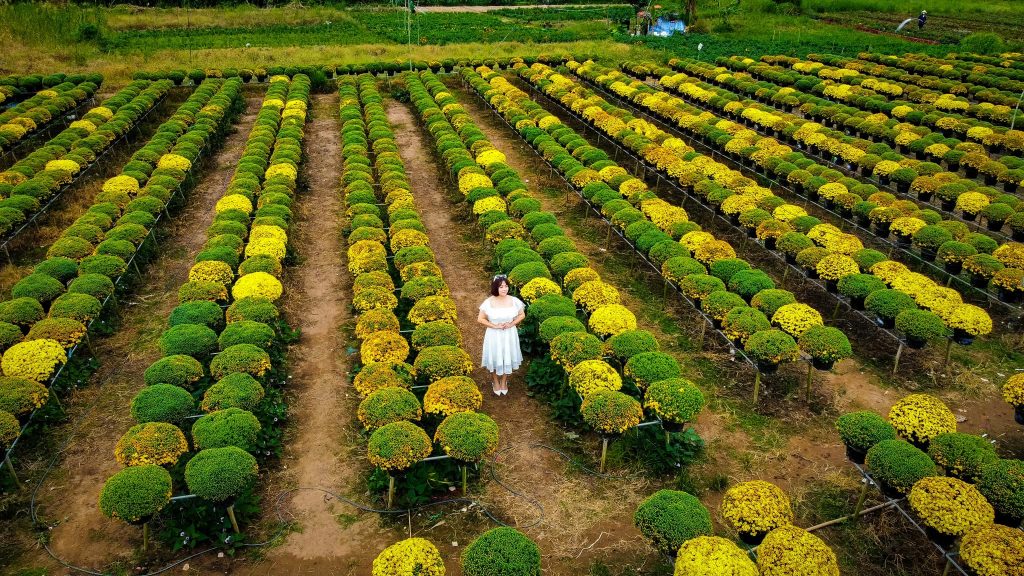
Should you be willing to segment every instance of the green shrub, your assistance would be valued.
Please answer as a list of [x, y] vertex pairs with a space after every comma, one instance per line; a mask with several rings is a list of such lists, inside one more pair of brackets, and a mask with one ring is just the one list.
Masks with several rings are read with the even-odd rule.
[[768, 317], [773, 316], [778, 309], [785, 305], [789, 304], [796, 303], [796, 299], [792, 292], [781, 289], [768, 289], [760, 291], [750, 299], [751, 306], [758, 309]]
[[683, 543], [695, 537], [713, 535], [713, 528], [709, 512], [697, 498], [687, 492], [662, 489], [650, 496], [639, 505], [634, 515], [634, 524], [641, 533], [660, 553], [674, 555]]
[[142, 388], [132, 400], [130, 409], [133, 419], [140, 424], [148, 422], [165, 422], [175, 424], [182, 422], [186, 417], [191, 416], [195, 413], [195, 406], [192, 396], [186, 389], [168, 384], [158, 384]]
[[191, 493], [210, 502], [221, 502], [233, 499], [240, 495], [254, 484], [258, 476], [258, 465], [255, 458], [247, 452], [234, 446], [219, 448], [212, 448], [200, 451], [186, 464], [184, 478]]
[[996, 462], [984, 467], [978, 482], [977, 487], [996, 510], [1000, 514], [1018, 521], [1024, 519], [1024, 461], [1011, 459], [1001, 459]]
[[271, 366], [269, 354], [265, 350], [250, 344], [237, 344], [223, 350], [213, 358], [210, 364], [211, 376], [218, 380], [234, 372], [240, 372], [249, 374], [257, 378], [261, 377]]
[[208, 388], [204, 394], [201, 406], [203, 410], [209, 412], [231, 408], [238, 408], [249, 411], [255, 410], [259, 403], [264, 398], [265, 392], [263, 386], [254, 378], [250, 375], [245, 373], [231, 373], [224, 377]]
[[798, 343], [800, 348], [814, 359], [827, 363], [833, 363], [852, 356], [852, 348], [848, 338], [843, 331], [833, 327], [818, 325], [810, 328], [799, 336]]
[[943, 468], [948, 475], [973, 483], [977, 481], [986, 466], [996, 463], [999, 459], [993, 446], [988, 440], [976, 435], [954, 432], [938, 434], [930, 440], [927, 452], [934, 462]]
[[728, 282], [729, 290], [739, 295], [743, 298], [748, 301], [755, 295], [764, 290], [775, 289], [775, 282], [764, 271], [754, 269], [752, 270], [741, 270], [735, 273]]
[[67, 291], [70, 293], [79, 293], [91, 295], [102, 302], [108, 297], [114, 293], [115, 287], [112, 280], [107, 276], [100, 274], [84, 274], [73, 280], [68, 287]]
[[864, 299], [873, 292], [886, 289], [887, 287], [885, 283], [874, 275], [868, 274], [852, 274], [839, 279], [837, 288], [840, 294], [852, 299]]
[[44, 274], [54, 278], [63, 284], [67, 282], [78, 275], [78, 264], [75, 260], [64, 257], [53, 257], [45, 260], [37, 265], [33, 270], [33, 274]]
[[634, 355], [627, 361], [624, 367], [624, 375], [638, 387], [642, 389], [655, 382], [673, 378], [681, 377], [681, 368], [677, 360], [670, 355], [662, 352], [649, 351]]
[[684, 378], [672, 378], [651, 383], [644, 393], [644, 407], [650, 410], [661, 420], [681, 424], [695, 420], [705, 404], [705, 397], [698, 387], [690, 381]]
[[41, 384], [32, 380], [21, 378], [2, 376], [0, 380], [0, 411], [7, 412], [17, 416], [22, 416], [45, 404], [49, 396], [47, 388]]
[[869, 311], [874, 313], [880, 317], [885, 319], [894, 320], [902, 311], [917, 309], [917, 305], [913, 298], [906, 294], [897, 290], [889, 289], [883, 289], [872, 292], [865, 300], [865, 308]]
[[858, 452], [866, 452], [876, 444], [884, 440], [897, 440], [897, 434], [895, 428], [880, 415], [872, 411], [859, 411], [842, 415], [837, 419], [836, 426], [843, 443]]
[[193, 441], [197, 450], [234, 446], [251, 452], [256, 446], [261, 426], [258, 420], [251, 412], [235, 407], [231, 407], [209, 413], [195, 421], [192, 428]]
[[470, 544], [464, 551], [461, 558], [462, 573], [466, 576], [541, 576], [541, 554], [538, 546], [522, 533], [510, 527], [498, 527], [485, 532]]
[[929, 311], [913, 309], [902, 310], [896, 317], [895, 322], [896, 329], [904, 333], [907, 337], [925, 341], [948, 336], [948, 330], [942, 319], [936, 314]]
[[79, 274], [100, 274], [109, 278], [114, 279], [120, 277], [127, 269], [127, 264], [124, 260], [117, 256], [111, 255], [92, 255], [81, 260], [79, 267]]
[[710, 274], [718, 278], [727, 284], [734, 274], [742, 270], [748, 270], [752, 267], [745, 260], [738, 258], [723, 258], [713, 262], [709, 267]]
[[204, 360], [217, 349], [217, 333], [207, 326], [196, 324], [179, 324], [166, 329], [159, 339], [160, 347], [164, 354], [168, 356], [181, 354]]
[[204, 376], [203, 365], [193, 357], [185, 355], [175, 355], [173, 356], [166, 356], [152, 363], [144, 372], [144, 382], [149, 386], [160, 384], [169, 384], [191, 390], [194, 384]]
[[216, 331], [224, 325], [224, 310], [214, 302], [201, 300], [181, 304], [174, 308], [171, 313], [168, 322], [171, 327], [185, 324], [204, 325]]
[[374, 391], [367, 395], [359, 405], [357, 412], [358, 418], [366, 430], [373, 430], [394, 422], [409, 420], [419, 420], [422, 415], [422, 409], [419, 399], [410, 391], [401, 387], [386, 387]]
[[435, 440], [445, 453], [458, 461], [474, 463], [482, 460], [497, 449], [499, 437], [498, 425], [486, 414], [470, 411], [453, 413], [446, 417], [438, 427], [435, 436]]
[[280, 314], [278, 309], [274, 303], [267, 299], [255, 297], [246, 297], [234, 301], [228, 308], [226, 314], [226, 318], [228, 322], [234, 322], [246, 320], [270, 324], [274, 323], [278, 319]]
[[46, 274], [33, 273], [25, 277], [14, 285], [11, 290], [13, 298], [31, 298], [36, 300], [45, 305], [64, 293], [64, 285], [56, 279]]
[[275, 330], [265, 323], [244, 320], [228, 324], [218, 338], [218, 346], [220, 350], [239, 344], [252, 344], [268, 351], [275, 339]]
[[411, 342], [413, 349], [418, 351], [431, 346], [460, 346], [462, 342], [461, 333], [456, 325], [448, 321], [439, 320], [435, 321], [427, 322], [416, 327], [411, 336]]
[[4, 302], [0, 302], [0, 322], [5, 322], [22, 327], [28, 327], [45, 317], [43, 308], [39, 301], [33, 298], [24, 297], [10, 299]]
[[19, 327], [8, 322], [0, 322], [0, 354], [15, 344], [23, 340], [24, 335]]
[[169, 472], [160, 466], [152, 465], [143, 465], [125, 468], [116, 473], [105, 482], [99, 498], [99, 506], [102, 513], [109, 518], [119, 518], [130, 523], [145, 521], [158, 512], [169, 502], [172, 491], [172, 480]]
[[890, 439], [880, 441], [868, 450], [865, 460], [868, 469], [874, 479], [887, 485], [894, 490], [904, 494], [908, 493], [915, 483], [922, 478], [936, 475], [936, 465], [927, 454], [911, 444], [903, 440]]
[[555, 316], [568, 316], [575, 317], [576, 313], [576, 309], [575, 304], [572, 299], [564, 296], [553, 294], [548, 294], [537, 299], [527, 308], [527, 317], [532, 321], [540, 323], [549, 318]]
[[770, 329], [757, 332], [750, 336], [745, 344], [744, 350], [751, 358], [760, 363], [771, 365], [775, 365], [798, 359], [799, 351], [796, 341], [789, 334], [777, 329]]
[[551, 316], [539, 325], [539, 337], [543, 342], [548, 343], [558, 335], [567, 332], [586, 332], [586, 326], [574, 316]]
[[639, 354], [646, 352], [660, 352], [660, 344], [653, 334], [645, 330], [639, 329], [637, 330], [628, 330], [615, 335], [606, 341], [605, 346], [608, 351], [621, 361], [627, 361], [631, 358]]

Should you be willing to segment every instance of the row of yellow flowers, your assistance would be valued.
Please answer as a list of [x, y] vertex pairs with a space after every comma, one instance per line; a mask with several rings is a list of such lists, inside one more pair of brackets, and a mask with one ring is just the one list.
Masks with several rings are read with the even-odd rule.
[[[691, 187], [726, 214], [734, 217], [742, 224], [754, 228], [762, 241], [769, 240], [779, 249], [789, 252], [799, 264], [813, 271], [825, 280], [839, 283], [848, 277], [869, 273], [883, 282], [885, 287], [908, 295], [915, 305], [923, 307], [940, 316], [948, 329], [962, 331], [972, 336], [988, 334], [992, 328], [991, 319], [985, 311], [975, 306], [963, 303], [961, 295], [955, 290], [941, 286], [922, 274], [910, 271], [906, 266], [872, 250], [866, 250], [857, 236], [845, 233], [835, 226], [812, 219], [802, 233], [796, 226], [806, 217], [806, 212], [798, 206], [787, 204], [770, 190], [759, 186], [749, 179], [706, 156], [690, 154], [689, 167], [679, 179], [682, 185]], [[640, 105], [672, 121], [684, 129], [691, 125], [690, 118], [698, 119], [708, 113], [694, 116], [683, 113], [679, 107], [685, 105], [663, 93], [645, 93], [646, 98], [634, 98]], [[757, 141], [768, 158], [789, 152], [789, 148], [769, 138], [763, 138]], [[600, 70], [593, 65], [582, 66], [569, 62], [584, 77], [597, 77]], [[717, 123], [739, 135], [744, 128], [724, 120]], [[651, 102], [668, 102], [668, 108], [677, 112], [670, 115], [661, 107]], [[595, 95], [590, 95], [587, 100], [612, 106]], [[758, 219], [744, 223], [744, 217], [763, 215]], [[623, 82], [604, 75], [611, 85]], [[577, 93], [573, 96], [578, 102], [580, 90], [574, 87]], [[865, 299], [871, 292], [858, 295]]]
[[[125, 468], [108, 479], [99, 496], [99, 506], [103, 514], [130, 522], [143, 522], [166, 506], [174, 485], [167, 470], [191, 449], [195, 451], [185, 468], [184, 479], [188, 492], [211, 503], [227, 502], [234, 521], [232, 502], [257, 482], [259, 467], [256, 455], [269, 456], [260, 445], [268, 427], [275, 428], [275, 410], [255, 415], [266, 397], [266, 387], [284, 383], [275, 381], [271, 353], [280, 353], [282, 323], [275, 303], [282, 295], [282, 261], [286, 255], [292, 202], [298, 179], [310, 85], [309, 77], [298, 75], [291, 81], [286, 75], [272, 78], [232, 178], [215, 206], [213, 222], [207, 229], [208, 239], [178, 292], [179, 305], [173, 310], [159, 341], [164, 356], [149, 366], [144, 373], [145, 386], [131, 402], [131, 414], [137, 423], [118, 440], [114, 455]], [[160, 160], [167, 170], [179, 170], [195, 162], [179, 153], [165, 156]], [[198, 407], [192, 397], [202, 395]], [[238, 88], [239, 80], [227, 80]], [[193, 421], [196, 412], [206, 413]]]
[[[444, 453], [464, 464], [480, 462], [498, 447], [498, 426], [487, 416], [479, 411], [483, 397], [471, 376], [474, 366], [470, 356], [464, 349], [454, 301], [430, 247], [430, 240], [416, 208], [409, 180], [373, 76], [365, 75], [340, 80], [345, 196], [351, 226], [347, 237], [349, 271], [354, 278], [354, 306], [358, 314], [355, 334], [360, 340], [361, 369], [353, 383], [362, 398], [356, 416], [369, 433], [368, 456], [371, 463], [390, 474], [406, 470], [433, 452], [435, 443]], [[409, 388], [418, 381], [428, 385], [421, 401]], [[413, 303], [403, 319], [395, 314], [401, 300]], [[403, 326], [413, 326], [408, 341], [402, 332]]]

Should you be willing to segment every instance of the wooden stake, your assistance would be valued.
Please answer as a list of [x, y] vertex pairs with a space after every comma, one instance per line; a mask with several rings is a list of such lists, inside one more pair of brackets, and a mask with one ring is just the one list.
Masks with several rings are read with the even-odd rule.
[[387, 503], [387, 507], [389, 510], [392, 506], [395, 489], [395, 479], [393, 476], [389, 476], [389, 485]]
[[901, 341], [894, 359], [894, 364], [892, 374], [895, 375], [898, 370], [900, 360], [904, 347], [904, 343]]
[[467, 483], [467, 466], [462, 464], [461, 468], [462, 486], [462, 491], [464, 497], [468, 494]]
[[234, 506], [233, 504], [227, 507], [227, 512], [233, 529], [236, 534], [241, 533], [234, 513]]
[[830, 319], [834, 320], [837, 316], [841, 306], [842, 301], [838, 299], [835, 306]]
[[143, 524], [143, 543], [142, 548], [144, 552], [148, 550], [149, 532], [150, 532], [149, 527], [149, 522]]
[[953, 341], [952, 339], [947, 340], [947, 341], [944, 359], [942, 366], [942, 369], [945, 370], [949, 362], [951, 356], [951, 352]]
[[665, 440], [665, 446], [667, 450], [670, 446], [671, 438], [671, 434], [668, 430], [664, 430]]
[[612, 225], [610, 221], [609, 222], [607, 232], [605, 249], [610, 251], [610, 246], [612, 235]]
[[786, 266], [783, 277], [781, 283], [783, 285], [785, 285], [786, 280], [788, 276], [788, 274], [790, 270], [790, 266]]
[[805, 402], [810, 403], [811, 390], [813, 378], [813, 364], [810, 362], [808, 362], [808, 368], [806, 381], [805, 396]]
[[947, 576], [949, 573], [950, 569], [952, 565], [952, 558], [947, 557], [947, 562], [943, 571], [942, 576]]
[[755, 379], [753, 395], [753, 400], [754, 404], [757, 404], [758, 400], [761, 381], [761, 373], [758, 369], [755, 374]]
[[608, 443], [609, 441], [607, 437], [602, 438], [602, 448], [600, 464], [600, 472], [604, 474], [605, 468], [606, 458]]
[[707, 330], [708, 322], [702, 322], [700, 335], [697, 348], [698, 352], [703, 350], [704, 343], [705, 339], [705, 335]]
[[4, 458], [4, 463], [13, 479], [16, 487], [19, 491], [23, 488], [17, 475], [9, 456]]
[[853, 516], [853, 520], [857, 521], [861, 513], [866, 496], [869, 484], [869, 482], [865, 480], [862, 485], [862, 486], [857, 502], [855, 506], [855, 510]]

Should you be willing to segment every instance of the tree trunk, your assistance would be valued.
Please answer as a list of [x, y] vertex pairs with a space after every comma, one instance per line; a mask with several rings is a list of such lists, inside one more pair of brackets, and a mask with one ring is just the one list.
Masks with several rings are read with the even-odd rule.
[[695, 22], [697, 18], [697, 4], [696, 0], [686, 0], [686, 25], [691, 26], [693, 22]]

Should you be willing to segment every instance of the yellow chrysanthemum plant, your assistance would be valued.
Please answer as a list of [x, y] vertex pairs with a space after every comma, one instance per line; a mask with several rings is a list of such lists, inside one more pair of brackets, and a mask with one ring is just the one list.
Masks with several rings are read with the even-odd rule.
[[371, 576], [446, 576], [445, 567], [443, 559], [435, 546], [427, 540], [420, 538], [410, 538], [392, 545], [381, 552], [373, 561], [371, 572]]
[[674, 568], [674, 576], [760, 576], [758, 569], [747, 553], [732, 541], [718, 536], [699, 536], [684, 542], [677, 552]]
[[1022, 573], [1024, 565], [1024, 530], [999, 524], [990, 525], [971, 530], [964, 534], [960, 543], [960, 558], [965, 566], [978, 576], [1016, 576]]
[[824, 541], [803, 529], [792, 525], [784, 525], [770, 531], [757, 548], [757, 565], [761, 576], [839, 576], [840, 572], [836, 555]]
[[721, 507], [722, 515], [730, 527], [737, 532], [745, 542], [756, 544], [774, 529], [793, 524], [794, 517], [789, 499], [779, 487], [766, 481], [754, 480], [735, 485], [725, 492]]
[[975, 486], [957, 478], [949, 477], [926, 477], [916, 482], [908, 495], [908, 501], [911, 509], [925, 527], [934, 531], [939, 539], [950, 540], [987, 527], [994, 523], [995, 512], [992, 506]]
[[927, 394], [913, 394], [905, 397], [894, 404], [890, 410], [888, 416], [889, 420], [899, 435], [911, 443], [923, 448], [927, 446], [931, 439], [940, 434], [951, 432], [956, 432], [957, 424], [956, 417], [948, 407], [942, 401], [935, 397]]
[[1002, 386], [1002, 396], [1005, 401], [1014, 407], [1020, 413], [1024, 407], [1024, 374], [1016, 374], [1009, 377]]
[[610, 436], [620, 434], [638, 425], [643, 420], [643, 411], [640, 403], [635, 399], [620, 391], [607, 389], [601, 389], [595, 391], [584, 398], [580, 409], [585, 423], [597, 432], [602, 435], [602, 449], [600, 471], [604, 473], [608, 445]]

